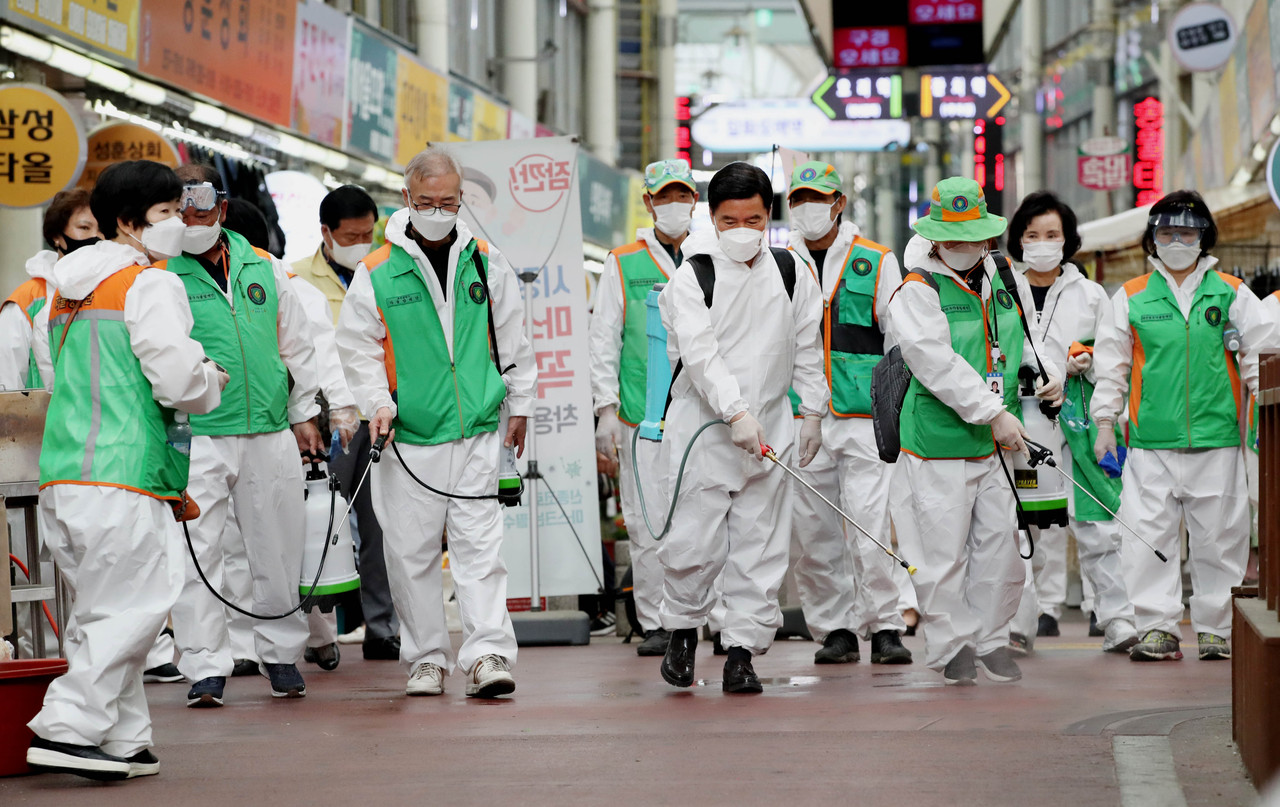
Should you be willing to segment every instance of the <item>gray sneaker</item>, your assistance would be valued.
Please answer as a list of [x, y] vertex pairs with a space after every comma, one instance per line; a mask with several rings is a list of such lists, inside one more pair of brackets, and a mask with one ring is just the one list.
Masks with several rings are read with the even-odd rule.
[[1034, 638], [1018, 632], [1010, 632], [1009, 649], [1015, 654], [1021, 656], [1029, 655], [1033, 651]]
[[1130, 652], [1130, 660], [1139, 662], [1169, 660], [1181, 660], [1183, 656], [1180, 650], [1180, 638], [1168, 632], [1160, 630], [1150, 630], [1145, 633], [1137, 644], [1133, 646]]
[[977, 672], [975, 664], [975, 650], [971, 647], [965, 646], [949, 661], [943, 671], [945, 685], [950, 686], [972, 686], [976, 684]]
[[1000, 647], [987, 654], [979, 657], [977, 661], [984, 669], [988, 678], [997, 682], [1012, 682], [1020, 680], [1022, 676], [1020, 669], [1013, 659], [1008, 647]]
[[1203, 660], [1229, 660], [1231, 656], [1231, 649], [1227, 640], [1217, 635], [1202, 632], [1197, 634], [1198, 644], [1198, 659]]

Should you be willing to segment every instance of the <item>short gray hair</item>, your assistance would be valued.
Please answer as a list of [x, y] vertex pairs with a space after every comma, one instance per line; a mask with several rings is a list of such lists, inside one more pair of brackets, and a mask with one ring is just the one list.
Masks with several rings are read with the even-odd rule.
[[414, 156], [405, 167], [404, 176], [406, 188], [411, 179], [420, 179], [451, 174], [457, 174], [461, 180], [463, 172], [462, 165], [451, 151], [441, 146], [431, 145]]

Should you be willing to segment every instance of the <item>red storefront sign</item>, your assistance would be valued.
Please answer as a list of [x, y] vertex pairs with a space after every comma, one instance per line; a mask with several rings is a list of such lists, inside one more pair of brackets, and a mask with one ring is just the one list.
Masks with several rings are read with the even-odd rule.
[[1134, 148], [1135, 159], [1132, 171], [1132, 183], [1136, 191], [1136, 205], [1141, 206], [1155, 202], [1163, 196], [1163, 170], [1164, 142], [1162, 126], [1163, 110], [1161, 101], [1154, 97], [1148, 97], [1133, 105], [1135, 135]]
[[878, 27], [837, 28], [834, 32], [834, 47], [835, 67], [840, 68], [903, 66], [907, 65], [907, 30], [905, 26], [886, 26]]

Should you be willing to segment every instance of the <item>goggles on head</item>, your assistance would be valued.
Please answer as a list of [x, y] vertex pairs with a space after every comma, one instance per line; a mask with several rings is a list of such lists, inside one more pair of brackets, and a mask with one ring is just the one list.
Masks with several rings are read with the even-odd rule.
[[213, 210], [217, 205], [220, 199], [226, 196], [225, 192], [216, 190], [210, 182], [204, 182], [199, 184], [184, 186], [179, 202], [179, 212], [185, 211], [189, 206], [199, 212], [207, 212]]

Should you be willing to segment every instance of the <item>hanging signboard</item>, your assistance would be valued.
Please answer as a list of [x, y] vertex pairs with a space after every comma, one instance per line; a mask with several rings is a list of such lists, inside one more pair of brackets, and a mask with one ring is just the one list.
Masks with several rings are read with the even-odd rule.
[[1083, 187], [1094, 190], [1108, 191], [1117, 190], [1127, 185], [1130, 181], [1130, 153], [1129, 144], [1126, 140], [1116, 137], [1097, 137], [1085, 141], [1078, 147], [1078, 183]]
[[44, 205], [59, 192], [73, 185], [80, 175], [86, 160], [86, 138], [78, 116], [63, 96], [42, 85], [15, 83], [0, 85], [0, 206], [22, 208]]
[[421, 64], [402, 52], [397, 67], [395, 158], [397, 164], [404, 165], [430, 142], [444, 142], [446, 138], [449, 95], [449, 80]]
[[470, 88], [455, 82], [451, 82], [449, 91], [448, 142], [464, 142], [473, 140], [475, 101], [475, 93]]
[[316, 0], [309, 0], [298, 7], [295, 43], [291, 112], [293, 129], [326, 145], [340, 148], [343, 144], [350, 21], [346, 15]]
[[136, 61], [137, 47], [136, 32], [138, 28], [139, 0], [7, 0], [9, 14], [24, 25], [128, 63], [132, 66]]
[[477, 141], [506, 139], [508, 126], [508, 108], [477, 92], [474, 96], [473, 121], [473, 139]]
[[290, 103], [292, 91], [296, 0], [238, 0], [233, 4], [225, 0], [142, 0], [137, 64], [144, 73], [216, 100], [235, 110], [286, 127], [291, 124]]
[[393, 44], [362, 24], [357, 24], [352, 27], [348, 84], [348, 147], [378, 160], [389, 162], [394, 161], [396, 144], [396, 76], [398, 52]]
[[1177, 12], [1168, 28], [1168, 40], [1174, 57], [1184, 69], [1194, 72], [1203, 72], [1216, 70], [1224, 66], [1235, 50], [1236, 30], [1231, 16], [1219, 5], [1202, 2], [1185, 6]]
[[78, 186], [87, 190], [92, 189], [102, 171], [114, 163], [130, 160], [146, 159], [159, 162], [175, 170], [181, 163], [179, 155], [172, 143], [152, 129], [137, 124], [120, 121], [107, 123], [93, 130], [88, 136], [87, 159], [83, 173], [79, 179]]

